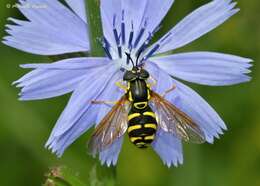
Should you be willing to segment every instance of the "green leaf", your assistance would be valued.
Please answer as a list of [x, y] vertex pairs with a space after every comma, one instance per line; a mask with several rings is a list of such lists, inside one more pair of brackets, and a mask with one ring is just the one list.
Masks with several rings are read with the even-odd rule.
[[52, 168], [48, 174], [46, 176], [47, 178], [45, 183], [44, 186], [87, 186], [87, 185], [83, 183], [80, 179], [73, 171], [66, 167], [54, 167], [56, 168]]
[[[87, 16], [89, 31], [89, 36], [91, 49], [88, 54], [72, 53], [74, 54], [65, 54], [57, 56], [48, 56], [53, 60], [57, 60], [69, 58], [74, 57], [75, 55], [88, 56], [86, 55], [100, 57], [104, 56], [104, 52], [101, 41], [103, 37], [101, 18], [100, 11], [100, 0], [85, 0], [86, 4], [86, 8]], [[85, 185], [78, 179], [78, 177], [74, 174], [67, 168], [62, 167], [58, 167], [51, 170], [47, 178], [46, 182], [44, 186], [81, 186]], [[116, 167], [106, 168], [108, 167], [97, 165], [99, 166], [94, 166], [89, 174], [89, 184], [87, 185], [94, 186], [116, 186]], [[77, 56], [75, 57], [81, 57]]]
[[99, 163], [98, 165], [94, 165], [90, 173], [90, 186], [115, 186], [116, 184], [116, 167], [109, 167], [101, 166]]
[[[102, 46], [101, 40], [103, 37], [100, 8], [100, 0], [85, 0], [87, 16], [88, 23], [89, 29], [90, 44], [91, 46], [90, 56], [95, 56], [100, 57], [104, 56], [104, 50]], [[116, 184], [116, 167], [111, 167], [109, 168], [104, 166], [100, 166], [100, 164], [97, 165], [99, 166], [94, 166], [91, 171], [90, 174], [90, 185], [93, 186], [115, 186]]]
[[82, 181], [80, 179], [77, 173], [75, 173], [70, 169], [69, 168], [64, 166], [60, 167], [55, 167], [50, 169], [49, 173], [46, 174], [46, 181], [43, 186], [94, 186], [114, 186], [116, 185], [115, 174], [115, 167], [111, 168], [109, 168], [102, 166], [98, 165], [94, 165], [92, 169], [89, 174], [89, 179], [88, 184], [86, 184]]
[[90, 172], [89, 177], [90, 182], [89, 180], [90, 184], [90, 186], [102, 186], [104, 185], [101, 180], [99, 180], [97, 173], [97, 166], [96, 168], [95, 164]]

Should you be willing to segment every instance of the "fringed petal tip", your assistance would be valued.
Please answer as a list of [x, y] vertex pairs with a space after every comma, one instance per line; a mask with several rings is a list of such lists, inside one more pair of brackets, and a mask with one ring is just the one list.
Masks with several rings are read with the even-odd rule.
[[[90, 47], [88, 35], [88, 29], [86, 23], [69, 9], [58, 1], [48, 1], [43, 2], [46, 8], [37, 9], [33, 8], [19, 8], [20, 12], [28, 19], [26, 21], [20, 20], [14, 18], [10, 18], [6, 19], [12, 23], [6, 25], [6, 31], [9, 36], [4, 37], [2, 43], [11, 47], [30, 53], [41, 55], [55, 55], [67, 53], [88, 51]], [[28, 3], [32, 4], [39, 3], [43, 3], [39, 0], [28, 0], [26, 1], [20, 1], [20, 7], [24, 6]], [[64, 27], [69, 28], [64, 30]]]
[[11, 37], [9, 36], [5, 36], [3, 37], [1, 42], [6, 45], [7, 45], [6, 42], [8, 41], [8, 37]]
[[183, 159], [179, 160], [174, 160], [166, 162], [167, 161], [163, 161], [163, 164], [167, 166], [169, 168], [173, 167], [171, 166], [177, 167], [183, 164]]
[[92, 158], [96, 159], [98, 157], [102, 166], [112, 167], [116, 165], [117, 164], [118, 156], [114, 156], [114, 154], [110, 153], [109, 155], [108, 153], [104, 154], [104, 152], [102, 153], [101, 151], [100, 153], [96, 152], [88, 152], [88, 153]]
[[7, 46], [12, 47], [13, 47], [11, 43], [8, 39], [9, 38], [12, 36], [5, 36], [4, 38], [3, 36], [1, 43]]
[[59, 158], [61, 158], [64, 152], [64, 150], [62, 150], [58, 149], [56, 144], [55, 141], [55, 140], [51, 141], [50, 141], [45, 144], [45, 148], [48, 150], [49, 150]]
[[249, 74], [253, 71], [251, 69], [254, 65], [253, 66], [254, 60], [249, 58], [244, 58], [245, 68], [245, 70], [243, 74], [245, 75], [244, 82], [248, 82], [252, 80], [252, 77], [247, 74]]
[[[34, 69], [38, 67], [32, 67], [31, 65], [33, 64], [20, 64], [19, 67], [21, 68], [25, 68], [23, 69], [29, 68], [33, 69], [34, 68]], [[37, 65], [36, 63], [35, 65]], [[46, 63], [45, 65], [47, 65]]]
[[19, 67], [26, 68], [30, 68], [34, 69], [16, 81], [11, 84], [21, 89], [20, 98], [22, 101], [28, 100], [38, 100], [45, 99], [62, 95], [71, 92], [76, 89], [79, 85], [90, 73], [93, 69], [97, 69], [103, 66], [108, 64], [106, 58], [92, 58], [81, 57], [77, 58], [74, 58], [62, 60], [54, 63], [39, 64], [23, 64]]
[[86, 73], [86, 70], [71, 71], [69, 70], [49, 70], [47, 69], [43, 70], [39, 70], [37, 69], [30, 72], [18, 80], [13, 82], [12, 84], [17, 87], [22, 89], [20, 95], [19, 93], [20, 99], [21, 100], [38, 100], [45, 99], [62, 95], [66, 94], [73, 91], [84, 78]]
[[[62, 155], [66, 148], [70, 145], [80, 136], [84, 133], [91, 127], [94, 125], [97, 117], [97, 110], [95, 106], [91, 104], [91, 100], [99, 99], [99, 95], [102, 93], [109, 83], [113, 84], [118, 80], [113, 75], [115, 74], [116, 70], [115, 66], [107, 65], [100, 68], [100, 69], [88, 74], [88, 75], [79, 85], [73, 92], [72, 96], [68, 104], [58, 120], [45, 146], [53, 151], [52, 152], [58, 155], [58, 156]], [[103, 156], [106, 162], [116, 162], [115, 157], [116, 159], [118, 155], [120, 150], [116, 145], [105, 151]], [[102, 74], [98, 79], [92, 78]], [[102, 72], [106, 71], [107, 74]]]
[[205, 134], [205, 138], [206, 142], [211, 143], [209, 144], [213, 144], [216, 139], [220, 139], [221, 136], [225, 134], [223, 133], [228, 130], [227, 126], [226, 125], [222, 119], [218, 116], [219, 117], [218, 119], [216, 118], [215, 124], [214, 126], [213, 124], [211, 129], [204, 126], [203, 124], [199, 123], [199, 125], [201, 129], [204, 133]]
[[[45, 145], [45, 148], [49, 150], [58, 157], [60, 158], [68, 147], [77, 139], [90, 128], [94, 125], [94, 120], [95, 122], [96, 115], [93, 111], [93, 108], [91, 109], [81, 115], [81, 118], [70, 127], [69, 130], [63, 131], [63, 133], [60, 132], [62, 131], [58, 129], [59, 125], [56, 124], [55, 128], [53, 129], [51, 134], [48, 140]], [[66, 125], [66, 123], [63, 124]]]
[[252, 60], [248, 58], [245, 58], [233, 55], [214, 52], [192, 52], [175, 54], [161, 57], [155, 57], [150, 59], [155, 63], [162, 69], [172, 76], [191, 82], [205, 85], [216, 86], [223, 86], [232, 85], [236, 84], [250, 81], [251, 79], [248, 75], [251, 71], [252, 63], [251, 65]]
[[101, 155], [101, 152], [100, 154], [96, 153], [94, 153], [88, 152], [89, 155], [94, 159], [96, 159], [98, 157], [102, 166], [104, 166], [111, 167], [116, 166], [118, 158], [119, 157], [111, 157], [113, 156], [109, 157], [105, 157]]
[[[212, 124], [214, 123], [209, 123], [213, 126], [209, 127], [205, 127], [205, 125], [200, 122], [199, 124], [198, 122], [198, 124], [200, 128], [203, 132], [205, 137], [205, 141], [208, 143], [212, 144], [214, 143], [216, 139], [220, 139], [221, 135], [224, 135], [224, 132], [228, 130], [224, 122], [216, 123], [213, 125]], [[194, 119], [197, 120], [199, 119], [195, 117]], [[204, 119], [206, 119], [205, 117]]]
[[228, 131], [226, 130], [228, 129], [218, 128], [218, 130], [216, 126], [216, 132], [209, 133], [209, 132], [202, 129], [203, 132], [204, 130], [205, 137], [205, 141], [210, 144], [214, 144], [215, 141], [219, 139], [220, 139], [221, 136], [224, 135], [224, 131]]
[[108, 167], [111, 167], [116, 166], [117, 162], [117, 158], [115, 159], [103, 159], [99, 161], [101, 161], [101, 165], [104, 166], [104, 165]]
[[174, 159], [174, 158], [166, 160], [162, 159], [164, 166], [165, 164], [168, 168], [181, 166], [183, 163], [183, 155], [182, 154], [176, 159]]
[[173, 93], [169, 94], [167, 98], [170, 102], [190, 117], [191, 117], [194, 122], [197, 123], [200, 128], [204, 133], [206, 141], [210, 143], [214, 143], [214, 138], [219, 138], [219, 135], [223, 133], [227, 128], [224, 122], [221, 118], [211, 106], [201, 97], [195, 91], [178, 81], [174, 79], [170, 76], [163, 70], [159, 68], [156, 64], [151, 62], [146, 64], [146, 68], [149, 70], [150, 74], [154, 77], [158, 76], [158, 82], [162, 82], [157, 85], [156, 91], [159, 90], [162, 92], [170, 88], [175, 84], [176, 88]]
[[172, 135], [172, 134], [164, 132], [161, 129], [157, 131], [156, 137], [153, 143], [152, 142], [152, 146], [155, 151], [160, 157], [162, 159], [163, 163], [169, 167], [174, 166], [178, 167], [177, 166], [183, 163], [182, 145], [181, 140]]
[[118, 139], [111, 145], [111, 146], [99, 153], [99, 158], [100, 160], [102, 165], [105, 165], [109, 167], [111, 166], [115, 166], [118, 160], [119, 153], [120, 153], [123, 141], [123, 137], [122, 137]]
[[[25, 21], [13, 18], [14, 17], [8, 17], [7, 20], [8, 21], [12, 24], [18, 25], [22, 25], [27, 23], [27, 21]], [[13, 25], [7, 24], [6, 26], [15, 26]]]

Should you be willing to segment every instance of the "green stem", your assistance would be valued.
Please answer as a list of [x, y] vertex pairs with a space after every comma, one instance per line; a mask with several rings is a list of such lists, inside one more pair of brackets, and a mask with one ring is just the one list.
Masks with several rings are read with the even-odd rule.
[[100, 0], [85, 0], [86, 4], [87, 16], [89, 31], [90, 45], [91, 47], [90, 56], [100, 57], [104, 56], [104, 51], [101, 44], [100, 40], [103, 36], [101, 19], [100, 8]]
[[[100, 8], [100, 0], [85, 0], [86, 4], [86, 8], [87, 16], [89, 31], [90, 43], [91, 49], [89, 53], [90, 56], [100, 57], [104, 56], [104, 51], [100, 40], [103, 36], [101, 19]], [[112, 167], [108, 168], [104, 166], [97, 166], [97, 168], [94, 168], [94, 174], [92, 173], [91, 172], [92, 177], [90, 181], [92, 182], [92, 185], [98, 185], [99, 182], [106, 186], [115, 186], [116, 184], [116, 167]], [[101, 180], [98, 182], [96, 181], [97, 176]], [[94, 177], [96, 171], [96, 179], [95, 176]]]
[[90, 186], [115, 186], [116, 184], [116, 167], [112, 167], [108, 168], [103, 166], [100, 166], [100, 164], [93, 166], [91, 171], [90, 174], [90, 183], [89, 181]]

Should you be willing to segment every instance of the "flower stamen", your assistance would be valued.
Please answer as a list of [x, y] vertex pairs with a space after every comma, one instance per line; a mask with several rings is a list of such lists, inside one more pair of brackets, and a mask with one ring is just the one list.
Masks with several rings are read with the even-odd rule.
[[128, 48], [131, 52], [132, 48], [132, 45], [134, 34], [133, 21], [131, 21], [131, 30], [129, 38], [128, 47]]
[[134, 44], [134, 48], [136, 48], [140, 41], [146, 29], [147, 23], [147, 19], [144, 23], [143, 27], [141, 28], [140, 32], [139, 32]]
[[110, 44], [104, 36], [102, 42], [101, 40], [102, 44], [102, 45], [106, 54], [107, 54], [107, 58], [108, 56], [111, 60], [112, 58], [112, 57], [110, 53], [111, 44], [110, 46]]
[[126, 44], [125, 43], [125, 24], [124, 19], [125, 13], [123, 9], [122, 11], [122, 16], [121, 29], [121, 34], [122, 38], [121, 36], [122, 40], [122, 45]]

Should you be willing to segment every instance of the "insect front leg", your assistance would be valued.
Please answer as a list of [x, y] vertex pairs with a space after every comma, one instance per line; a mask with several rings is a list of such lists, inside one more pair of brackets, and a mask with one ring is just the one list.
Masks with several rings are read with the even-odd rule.
[[125, 82], [121, 81], [119, 81], [115, 83], [116, 85], [117, 86], [121, 89], [125, 91], [126, 93], [128, 91], [128, 87], [123, 84]]
[[[117, 101], [113, 101], [99, 100], [92, 100], [91, 103], [94, 104], [104, 104], [110, 106], [116, 105], [118, 103]], [[126, 92], [128, 91], [128, 87], [126, 87], [123, 83], [123, 81], [119, 81], [115, 83], [116, 85], [117, 86], [121, 89]]]
[[162, 95], [162, 97], [164, 97], [169, 93], [176, 89], [176, 85], [172, 85], [172, 87], [164, 92]]
[[153, 76], [150, 75], [150, 79], [151, 81], [149, 83], [150, 87], [155, 87], [157, 85], [157, 81], [154, 77], [153, 79]]

